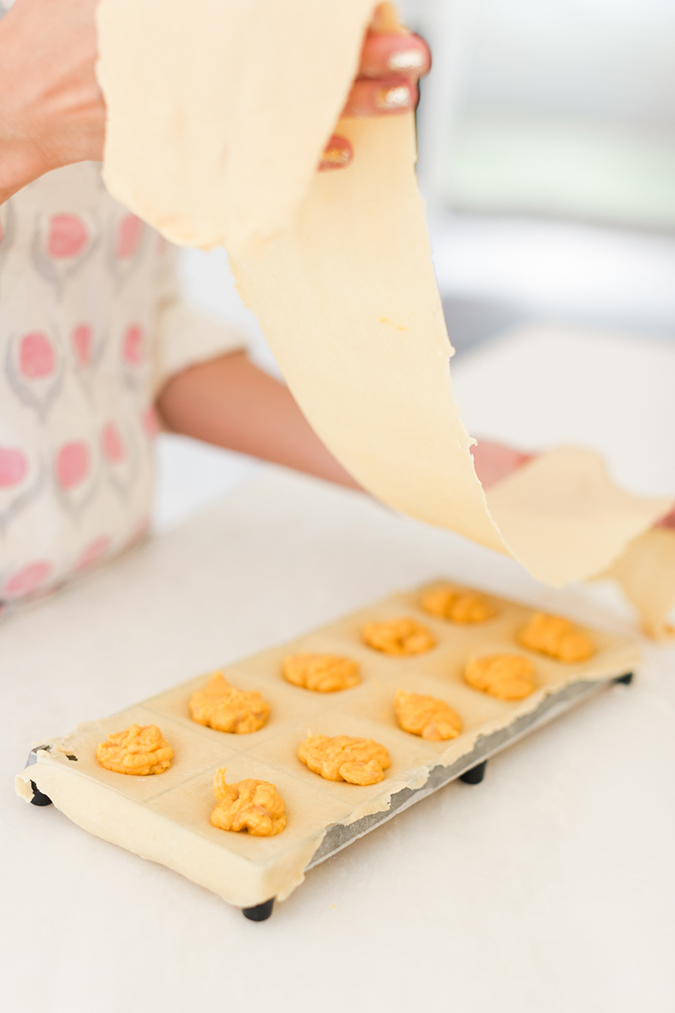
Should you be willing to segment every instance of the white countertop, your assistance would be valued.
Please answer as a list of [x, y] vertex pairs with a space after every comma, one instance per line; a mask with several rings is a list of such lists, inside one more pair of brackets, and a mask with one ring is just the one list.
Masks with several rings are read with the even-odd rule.
[[[265, 923], [256, 924], [184, 879], [86, 834], [53, 808], [29, 807], [13, 794], [12, 775], [22, 767], [30, 744], [114, 711], [206, 669], [264, 647], [419, 580], [445, 574], [626, 632], [634, 629], [629, 612], [609, 585], [553, 591], [536, 584], [516, 564], [451, 535], [401, 518], [359, 496], [275, 469], [228, 465], [226, 456], [191, 463], [192, 498], [170, 492], [186, 473], [186, 446], [164, 447], [162, 533], [138, 552], [0, 625], [0, 667], [3, 683], [0, 748], [3, 881], [0, 929], [0, 1006], [10, 1013], [179, 1013], [196, 1010], [412, 1010], [426, 1006], [461, 1013], [643, 1013], [671, 1013], [674, 978], [672, 954], [675, 901], [675, 671], [675, 649], [645, 644], [645, 661], [632, 687], [617, 686], [491, 760], [482, 786], [452, 783], [309, 873], [306, 881]], [[520, 335], [457, 363], [456, 386], [470, 429], [538, 446], [562, 440], [586, 443], [606, 453], [621, 481], [649, 494], [675, 491], [675, 350], [638, 341], [549, 331]], [[172, 524], [211, 497], [212, 505], [172, 528]]]

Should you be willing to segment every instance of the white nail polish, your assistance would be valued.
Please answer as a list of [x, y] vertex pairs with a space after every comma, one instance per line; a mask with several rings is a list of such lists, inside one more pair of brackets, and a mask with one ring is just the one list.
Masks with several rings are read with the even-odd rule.
[[388, 63], [389, 69], [393, 71], [412, 71], [422, 69], [425, 63], [425, 57], [423, 53], [418, 50], [401, 50], [391, 54]]
[[410, 88], [406, 85], [398, 85], [378, 92], [376, 102], [378, 108], [385, 110], [391, 110], [405, 108], [411, 105], [411, 93]]

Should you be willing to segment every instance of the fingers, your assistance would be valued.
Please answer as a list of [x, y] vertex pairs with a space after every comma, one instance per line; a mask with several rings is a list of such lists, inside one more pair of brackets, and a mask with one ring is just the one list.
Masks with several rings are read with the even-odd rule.
[[353, 150], [351, 144], [347, 139], [334, 135], [330, 139], [323, 154], [322, 158], [319, 164], [319, 171], [324, 171], [342, 168], [346, 166], [351, 162], [353, 155]]
[[366, 36], [362, 52], [358, 78], [355, 82], [343, 111], [344, 116], [361, 117], [407, 112], [415, 108], [419, 97], [417, 80], [430, 70], [431, 59], [428, 47], [420, 37], [409, 34], [381, 34], [370, 32]]
[[343, 111], [342, 116], [361, 117], [406, 112], [414, 109], [418, 100], [418, 89], [415, 82], [399, 77], [391, 77], [387, 79], [373, 80], [362, 79], [355, 82]]
[[[429, 71], [431, 64], [430, 52], [425, 42], [418, 36], [405, 33], [386, 33], [369, 32], [366, 36], [362, 51], [358, 77], [353, 86], [342, 113], [343, 116], [356, 117], [396, 114], [410, 111], [415, 108], [419, 98], [417, 80]], [[350, 164], [354, 155], [348, 140], [334, 135], [327, 146], [319, 166], [320, 171], [342, 168]]]
[[373, 79], [386, 78], [392, 75], [402, 75], [415, 79], [428, 74], [431, 64], [430, 50], [422, 38], [411, 34], [385, 34], [367, 33], [363, 48], [358, 76]]

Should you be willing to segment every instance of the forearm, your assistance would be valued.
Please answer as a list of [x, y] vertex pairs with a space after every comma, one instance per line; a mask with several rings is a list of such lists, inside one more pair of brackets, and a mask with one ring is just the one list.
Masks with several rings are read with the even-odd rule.
[[[358, 484], [329, 452], [311, 428], [286, 387], [255, 367], [241, 351], [187, 369], [168, 382], [158, 398], [158, 408], [165, 423], [171, 431], [287, 466], [350, 487], [359, 488]], [[482, 440], [472, 451], [478, 476], [486, 488], [495, 484], [532, 459], [534, 456], [494, 442]]]
[[358, 484], [345, 470], [317, 437], [286, 387], [254, 366], [242, 351], [191, 367], [169, 380], [161, 392], [157, 404], [162, 420], [171, 431], [292, 468], [351, 488], [359, 488]]

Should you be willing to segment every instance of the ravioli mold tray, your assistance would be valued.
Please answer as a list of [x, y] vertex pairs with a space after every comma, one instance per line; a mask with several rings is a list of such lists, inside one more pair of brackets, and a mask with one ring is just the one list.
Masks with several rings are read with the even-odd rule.
[[[36, 806], [53, 804], [79, 826], [134, 853], [172, 868], [242, 909], [249, 920], [262, 921], [271, 915], [275, 899], [284, 900], [303, 880], [306, 872], [419, 800], [457, 779], [474, 786], [483, 780], [488, 759], [522, 737], [616, 682], [630, 683], [640, 658], [637, 642], [585, 626], [597, 649], [587, 662], [563, 663], [525, 649], [516, 643], [516, 635], [532, 614], [532, 607], [486, 594], [497, 614], [485, 622], [462, 625], [431, 616], [420, 607], [421, 594], [441, 581], [390, 597], [286, 643], [222, 667], [227, 680], [240, 689], [261, 691], [272, 707], [265, 727], [246, 736], [219, 732], [192, 722], [187, 708], [190, 695], [205, 685], [211, 673], [199, 676], [110, 717], [80, 725], [72, 734], [35, 744], [17, 781], [17, 793]], [[251, 776], [274, 783], [287, 804], [287, 828], [273, 838], [260, 838], [216, 829], [208, 820], [215, 803], [212, 787], [215, 771], [224, 765], [229, 783]], [[297, 747], [308, 734], [342, 734], [373, 739], [386, 747], [393, 762], [380, 784], [361, 786], [324, 780], [297, 759]], [[94, 758], [97, 743], [131, 724], [157, 724], [175, 751], [171, 768], [159, 776], [135, 777], [104, 770]], [[506, 703], [470, 688], [461, 676], [470, 657], [499, 652], [519, 653], [534, 661], [538, 688], [524, 700]], [[341, 654], [359, 662], [362, 682], [353, 689], [319, 694], [287, 683], [279, 671], [285, 655], [301, 652]], [[446, 700], [463, 717], [463, 733], [453, 740], [435, 743], [402, 731], [396, 721], [392, 701], [398, 688]], [[404, 617], [415, 618], [433, 632], [437, 645], [426, 653], [405, 657], [385, 655], [366, 646], [360, 636], [364, 623]]]

